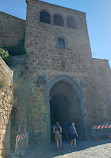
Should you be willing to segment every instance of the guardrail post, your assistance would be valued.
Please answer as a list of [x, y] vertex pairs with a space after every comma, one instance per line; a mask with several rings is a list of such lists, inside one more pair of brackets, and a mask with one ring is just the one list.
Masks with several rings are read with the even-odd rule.
[[17, 155], [18, 141], [17, 137], [16, 135], [16, 140], [15, 151], [15, 155]]

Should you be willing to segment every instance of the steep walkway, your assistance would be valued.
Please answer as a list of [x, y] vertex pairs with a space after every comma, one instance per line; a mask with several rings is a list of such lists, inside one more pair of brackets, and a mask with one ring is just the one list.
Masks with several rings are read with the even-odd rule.
[[90, 141], [78, 142], [77, 145], [77, 149], [71, 148], [69, 143], [64, 142], [63, 145], [63, 149], [59, 150], [56, 149], [56, 145], [55, 143], [43, 145], [37, 145], [29, 146], [29, 148], [24, 152], [24, 156], [21, 157], [24, 158], [64, 158], [62, 157], [67, 158], [111, 158], [111, 140], [102, 140], [100, 141]]

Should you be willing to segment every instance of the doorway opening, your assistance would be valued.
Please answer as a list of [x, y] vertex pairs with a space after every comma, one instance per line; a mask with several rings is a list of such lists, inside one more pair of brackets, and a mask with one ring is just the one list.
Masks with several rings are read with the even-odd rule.
[[52, 127], [57, 123], [55, 122], [59, 122], [63, 130], [63, 139], [67, 139], [65, 137], [65, 125], [66, 121], [68, 123], [68, 127], [70, 127], [72, 122], [75, 122], [77, 130], [80, 136], [82, 131], [81, 124], [82, 126], [81, 118], [82, 120], [80, 104], [80, 99], [77, 91], [66, 81], [63, 80], [58, 82], [53, 85], [50, 91], [50, 113], [51, 131], [51, 139], [54, 140], [53, 132]]

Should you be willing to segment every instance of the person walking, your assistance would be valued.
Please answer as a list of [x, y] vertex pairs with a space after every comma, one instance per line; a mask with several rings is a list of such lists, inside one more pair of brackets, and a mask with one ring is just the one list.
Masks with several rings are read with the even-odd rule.
[[76, 131], [75, 123], [73, 122], [70, 128], [71, 133], [70, 131], [71, 137], [71, 148], [73, 144], [74, 142], [74, 146], [76, 149], [76, 140], [78, 136], [77, 129]]
[[57, 145], [58, 150], [60, 148], [62, 148], [62, 129], [60, 125], [59, 126], [59, 122], [56, 122], [56, 127], [54, 128], [55, 138]]

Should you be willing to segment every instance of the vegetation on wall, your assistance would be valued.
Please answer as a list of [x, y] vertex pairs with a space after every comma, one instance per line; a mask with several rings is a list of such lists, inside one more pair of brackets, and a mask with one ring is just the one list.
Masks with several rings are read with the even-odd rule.
[[15, 56], [27, 54], [26, 53], [24, 46], [25, 40], [25, 36], [23, 36], [23, 38], [19, 40], [17, 45], [10, 46], [6, 46], [2, 48], [0, 48], [0, 55], [2, 58], [6, 63], [9, 67], [13, 65], [13, 60], [12, 56]]
[[10, 55], [14, 56], [18, 55], [22, 55], [26, 53], [24, 46], [25, 39], [25, 35], [23, 38], [19, 40], [17, 45], [9, 46], [4, 47], [5, 50], [8, 50], [9, 54]]
[[0, 54], [1, 58], [5, 61], [8, 59], [9, 55], [8, 51], [7, 51], [2, 48], [0, 48]]
[[0, 48], [0, 54], [1, 58], [5, 61], [8, 66], [11, 66], [12, 62], [11, 56], [9, 55], [8, 50], [4, 50], [3, 48]]

